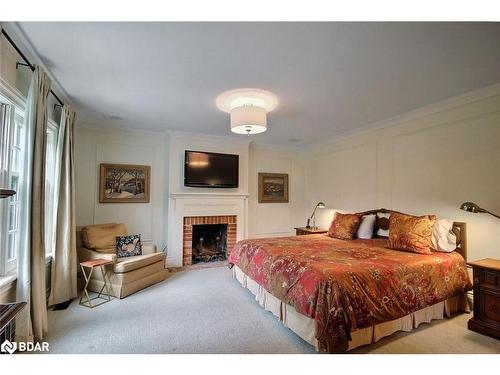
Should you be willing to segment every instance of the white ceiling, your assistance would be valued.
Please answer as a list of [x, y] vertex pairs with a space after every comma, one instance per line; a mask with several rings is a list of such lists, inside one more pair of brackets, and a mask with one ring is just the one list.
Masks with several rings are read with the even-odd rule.
[[228, 114], [219, 111], [215, 105], [216, 96], [226, 90], [242, 87], [256, 87], [274, 92], [280, 100], [279, 107], [268, 116], [269, 127], [267, 132], [253, 137], [257, 142], [291, 145], [290, 139], [297, 139], [299, 144], [306, 144], [354, 130], [428, 104], [500, 81], [500, 23], [36, 23], [20, 22], [19, 26], [76, 106], [82, 122], [156, 130], [166, 129], [220, 135], [230, 135]]

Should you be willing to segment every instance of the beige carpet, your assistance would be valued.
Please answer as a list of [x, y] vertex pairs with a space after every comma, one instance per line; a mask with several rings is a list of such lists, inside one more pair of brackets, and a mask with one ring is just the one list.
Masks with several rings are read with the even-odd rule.
[[[232, 278], [231, 271], [224, 267], [177, 272], [163, 282], [121, 300], [116, 299], [92, 310], [81, 306], [75, 300], [67, 310], [49, 311], [49, 342], [52, 353], [315, 353], [313, 348], [284, 326], [270, 313], [263, 310], [255, 300], [253, 295]], [[461, 314], [451, 318], [423, 325], [410, 333], [397, 333], [374, 344], [356, 349], [350, 353], [500, 353], [500, 341], [467, 330], [468, 314]]]
[[391, 336], [387, 337], [376, 343], [353, 350], [352, 353], [405, 354], [468, 354], [491, 353], [500, 354], [500, 340], [476, 333], [467, 329], [467, 322], [473, 314], [458, 314], [448, 319], [440, 320], [435, 320], [430, 324], [423, 324], [413, 331], [408, 333], [402, 332], [398, 332]]

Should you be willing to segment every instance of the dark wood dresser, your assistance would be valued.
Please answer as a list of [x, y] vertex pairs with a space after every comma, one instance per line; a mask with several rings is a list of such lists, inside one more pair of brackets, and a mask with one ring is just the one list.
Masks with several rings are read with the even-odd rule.
[[327, 233], [328, 231], [324, 229], [316, 228], [310, 227], [312, 228], [301, 227], [297, 227], [293, 229], [297, 230], [296, 231], [296, 235], [303, 235], [316, 234]]
[[473, 268], [473, 286], [474, 314], [468, 323], [468, 329], [500, 339], [500, 260], [488, 258], [467, 263]]

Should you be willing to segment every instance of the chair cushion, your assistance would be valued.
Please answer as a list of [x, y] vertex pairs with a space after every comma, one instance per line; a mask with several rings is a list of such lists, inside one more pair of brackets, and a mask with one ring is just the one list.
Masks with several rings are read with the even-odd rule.
[[114, 265], [113, 269], [115, 273], [125, 273], [136, 269], [141, 268], [160, 261], [164, 261], [164, 253], [160, 252], [156, 253], [136, 256], [130, 257], [118, 258]]
[[121, 223], [110, 223], [108, 224], [89, 225], [82, 228], [82, 240], [85, 247], [99, 252], [108, 253], [115, 253], [116, 245], [116, 236], [125, 236], [128, 234], [125, 225]]

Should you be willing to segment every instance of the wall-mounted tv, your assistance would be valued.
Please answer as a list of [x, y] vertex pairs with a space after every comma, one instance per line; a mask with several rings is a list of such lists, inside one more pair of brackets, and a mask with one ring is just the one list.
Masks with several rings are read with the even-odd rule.
[[239, 155], [214, 153], [208, 152], [185, 150], [184, 180], [184, 186], [193, 187], [224, 188], [237, 188], [239, 180]]

